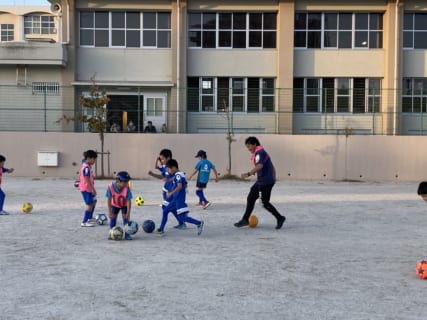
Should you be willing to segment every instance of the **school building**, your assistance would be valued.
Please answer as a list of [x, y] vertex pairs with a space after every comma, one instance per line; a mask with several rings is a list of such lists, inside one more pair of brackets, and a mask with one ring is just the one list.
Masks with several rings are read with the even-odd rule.
[[130, 120], [136, 125], [135, 132], [142, 132], [148, 121], [170, 133], [222, 133], [230, 130], [235, 133], [421, 135], [427, 130], [427, 54], [427, 8], [425, 0], [134, 0], [48, 0], [45, 6], [0, 6], [0, 131], [84, 131], [85, 127], [78, 124], [54, 121], [64, 114], [72, 115], [80, 110], [79, 97], [87, 94], [93, 81], [109, 95], [107, 122], [118, 124], [121, 131], [127, 132]]

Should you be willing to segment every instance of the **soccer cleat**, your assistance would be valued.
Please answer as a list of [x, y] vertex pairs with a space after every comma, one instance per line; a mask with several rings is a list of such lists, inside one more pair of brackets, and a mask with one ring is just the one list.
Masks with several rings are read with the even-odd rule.
[[184, 223], [180, 223], [182, 224], [179, 224], [175, 226], [174, 227], [174, 228], [179, 230], [183, 230], [187, 229], [187, 225]]
[[2, 210], [1, 212], [0, 210], [0, 215], [9, 215], [9, 212]]
[[132, 240], [132, 238], [130, 234], [126, 232], [124, 234], [124, 239], [127, 240]]
[[162, 231], [158, 229], [155, 231], [154, 230], [154, 234], [158, 236], [163, 236], [164, 235], [164, 231]]
[[281, 229], [286, 219], [286, 217], [285, 216], [281, 216], [277, 221], [277, 224], [275, 229]]
[[199, 202], [194, 205], [198, 206], [203, 206], [203, 202]]
[[87, 220], [89, 221], [87, 222], [94, 224], [95, 224], [96, 220], [96, 218], [91, 218]]
[[197, 224], [197, 233], [199, 237], [203, 231], [204, 225], [204, 221], [202, 220], [198, 226]]
[[88, 222], [83, 223], [82, 221], [81, 226], [82, 227], [94, 227], [95, 225], [89, 222]]
[[202, 206], [203, 210], [204, 209], [208, 208], [211, 204], [209, 201], [206, 201]]
[[248, 226], [249, 224], [248, 220], [243, 220], [243, 219], [239, 221], [235, 223], [234, 222], [234, 226], [239, 228], [242, 227]]

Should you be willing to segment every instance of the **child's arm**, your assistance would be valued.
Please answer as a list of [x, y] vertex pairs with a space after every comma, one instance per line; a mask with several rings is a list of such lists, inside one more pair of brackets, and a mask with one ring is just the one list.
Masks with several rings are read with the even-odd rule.
[[214, 168], [212, 169], [215, 174], [215, 182], [218, 182], [218, 174], [216, 169]]
[[163, 175], [161, 174], [157, 174], [150, 170], [148, 173], [149, 175], [158, 179], [163, 179]]
[[132, 202], [131, 200], [127, 200], [127, 216], [129, 221], [131, 220], [130, 216], [131, 218], [130, 212], [131, 214], [131, 206]]
[[197, 168], [188, 178], [188, 180], [191, 180], [194, 175], [198, 172]]
[[96, 196], [97, 192], [96, 194], [96, 190], [93, 184], [91, 183], [90, 178], [89, 176], [84, 176], [84, 178], [89, 188], [91, 193], [95, 196]]
[[183, 187], [182, 183], [180, 181], [177, 185], [177, 187], [171, 191], [167, 193], [167, 198], [169, 198], [175, 193], [179, 192]]
[[112, 212], [112, 205], [111, 203], [112, 201], [110, 196], [109, 198], [107, 198], [108, 215], [110, 218], [114, 217], [113, 213]]
[[12, 173], [14, 170], [14, 168], [8, 168], [10, 169], [6, 169], [5, 172], [10, 173]]

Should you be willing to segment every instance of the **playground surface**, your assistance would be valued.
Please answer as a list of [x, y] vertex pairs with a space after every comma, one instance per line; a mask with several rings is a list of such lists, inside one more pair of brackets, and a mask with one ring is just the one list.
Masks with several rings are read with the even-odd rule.
[[[132, 241], [107, 241], [108, 225], [85, 228], [80, 227], [84, 207], [82, 199], [72, 180], [48, 178], [36, 179], [15, 177], [11, 174], [3, 176], [2, 188], [6, 194], [5, 210], [10, 212], [10, 216], [0, 216], [0, 276], [2, 287], [0, 294], [0, 319], [36, 319], [63, 320], [76, 319], [246, 319], [250, 320], [271, 319], [425, 319], [427, 280], [421, 280], [415, 274], [416, 261], [427, 257], [426, 243], [427, 204], [416, 195], [417, 183], [395, 182], [279, 181], [274, 188], [271, 201], [287, 219], [281, 230], [275, 230], [275, 219], [257, 203], [254, 212], [260, 221], [258, 227], [237, 229], [232, 224], [240, 219], [245, 207], [246, 196], [252, 181], [210, 181], [205, 193], [212, 204], [206, 211], [196, 205], [195, 182], [189, 181], [187, 200], [193, 217], [205, 220], [205, 228], [201, 236], [197, 236], [196, 228], [192, 225], [186, 230], [174, 230], [175, 220], [171, 214], [163, 238], [139, 230]], [[133, 206], [131, 215], [140, 225], [149, 218], [160, 224], [161, 180], [138, 180], [133, 182], [133, 197], [141, 195], [146, 199], [143, 206]], [[109, 180], [97, 180], [98, 204], [95, 214], [106, 213], [105, 191]], [[23, 214], [20, 207], [26, 200], [34, 204], [33, 213]]]

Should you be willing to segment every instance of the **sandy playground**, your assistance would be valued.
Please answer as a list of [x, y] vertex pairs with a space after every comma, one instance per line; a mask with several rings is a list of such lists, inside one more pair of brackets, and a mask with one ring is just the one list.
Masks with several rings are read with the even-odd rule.
[[[16, 178], [11, 174], [4, 176], [2, 188], [7, 194], [5, 209], [12, 213], [8, 216], [0, 216], [0, 276], [2, 287], [0, 294], [0, 319], [47, 319], [51, 320], [74, 319], [246, 319], [250, 320], [271, 319], [426, 319], [427, 282], [416, 277], [414, 270], [417, 260], [427, 257], [426, 229], [427, 225], [427, 204], [416, 195], [417, 183], [395, 183], [307, 181], [279, 181], [273, 190], [272, 203], [288, 218], [282, 230], [274, 230], [275, 219], [257, 204], [255, 212], [260, 222], [257, 228], [236, 229], [233, 225], [242, 215], [250, 183], [242, 181], [209, 182], [206, 194], [213, 205], [206, 210], [196, 207], [195, 182], [190, 181], [187, 199], [193, 216], [205, 220], [205, 230], [201, 236], [197, 236], [195, 227], [184, 230], [173, 229], [174, 219], [171, 215], [164, 238], [138, 231], [133, 241], [107, 241], [108, 227], [80, 228], [83, 206], [80, 193], [74, 188], [72, 180]], [[132, 218], [141, 224], [144, 219], [152, 219], [158, 224], [161, 218], [160, 203], [161, 182], [157, 180], [133, 181], [134, 196], [143, 195], [146, 202], [144, 206], [132, 208]], [[95, 182], [99, 193], [96, 213], [106, 213], [105, 190], [109, 180]], [[20, 213], [23, 201], [31, 201], [35, 207], [31, 214]]]

